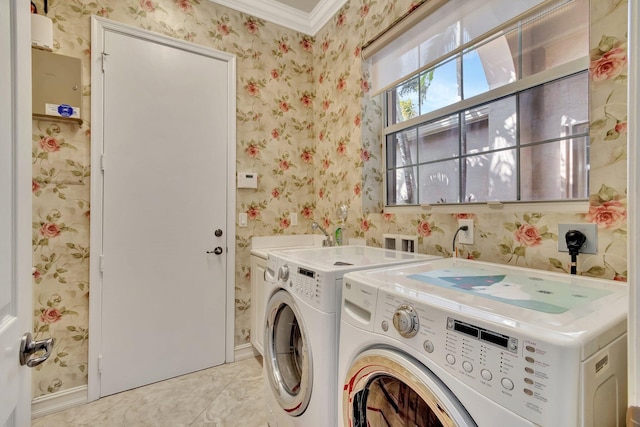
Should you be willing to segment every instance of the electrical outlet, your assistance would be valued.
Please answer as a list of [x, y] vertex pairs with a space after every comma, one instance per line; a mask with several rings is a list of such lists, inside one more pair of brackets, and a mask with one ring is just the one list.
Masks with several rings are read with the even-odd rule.
[[463, 226], [467, 226], [469, 228], [466, 231], [462, 230], [459, 231], [457, 239], [458, 243], [465, 244], [474, 244], [474, 224], [473, 219], [458, 219], [458, 225], [459, 227]]
[[579, 253], [590, 254], [597, 254], [597, 225], [592, 223], [583, 223], [579, 224], [558, 224], [558, 252], [568, 252], [565, 235], [570, 230], [576, 230], [581, 232], [586, 236], [586, 240], [580, 249]]

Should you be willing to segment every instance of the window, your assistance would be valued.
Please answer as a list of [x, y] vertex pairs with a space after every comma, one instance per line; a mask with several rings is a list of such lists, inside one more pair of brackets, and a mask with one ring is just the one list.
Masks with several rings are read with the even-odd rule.
[[471, 0], [464, 2], [448, 1], [441, 9], [452, 3], [461, 3], [444, 29], [442, 10], [440, 16], [430, 15], [419, 25], [428, 25], [430, 19], [437, 19], [438, 32], [417, 44], [420, 58], [416, 63], [426, 64], [407, 77], [382, 89], [385, 103], [386, 201], [389, 206], [447, 203], [539, 201], [587, 199], [588, 195], [589, 162], [588, 41], [588, 2], [584, 0], [545, 1], [524, 13], [520, 13], [489, 29], [477, 28], [491, 19], [479, 19], [477, 11], [468, 19], [459, 9], [470, 11], [506, 1]]

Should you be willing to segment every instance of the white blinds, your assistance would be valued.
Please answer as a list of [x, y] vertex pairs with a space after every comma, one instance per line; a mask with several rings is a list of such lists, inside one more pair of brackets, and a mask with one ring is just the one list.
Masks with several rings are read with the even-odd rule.
[[363, 58], [371, 60], [371, 74], [372, 92], [376, 94], [402, 81], [419, 70], [425, 69], [437, 63], [439, 58], [459, 49], [463, 45], [510, 21], [533, 7], [546, 2], [542, 0], [449, 0], [435, 9], [442, 1], [438, 0], [429, 0], [418, 8], [414, 13], [420, 13], [420, 9], [425, 8], [427, 16], [417, 22], [413, 19], [404, 19], [382, 36], [371, 43], [363, 49]]

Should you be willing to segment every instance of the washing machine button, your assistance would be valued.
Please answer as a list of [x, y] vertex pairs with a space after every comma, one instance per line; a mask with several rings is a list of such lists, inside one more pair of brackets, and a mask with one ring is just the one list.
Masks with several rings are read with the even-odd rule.
[[505, 388], [507, 390], [513, 390], [514, 386], [514, 383], [508, 378], [502, 378], [501, 383], [504, 389]]
[[432, 353], [434, 350], [434, 346], [432, 342], [428, 340], [426, 340], [423, 345], [424, 349], [429, 353]]
[[471, 373], [473, 370], [473, 366], [470, 362], [466, 361], [463, 361], [462, 366], [465, 371], [469, 373]]
[[455, 356], [451, 354], [447, 354], [446, 357], [446, 361], [451, 365], [455, 364], [456, 360]]
[[481, 373], [482, 378], [486, 380], [486, 381], [490, 381], [492, 378], [492, 374], [489, 370], [485, 369], [483, 369], [482, 368]]

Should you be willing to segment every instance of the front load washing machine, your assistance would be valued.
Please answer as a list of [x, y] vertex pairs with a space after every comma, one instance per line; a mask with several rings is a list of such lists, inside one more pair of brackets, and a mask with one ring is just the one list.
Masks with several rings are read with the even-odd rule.
[[626, 407], [626, 348], [627, 286], [616, 282], [458, 259], [442, 259], [427, 263], [350, 273], [344, 276], [340, 338], [339, 385], [341, 417], [339, 425], [353, 427], [403, 426], [556, 427], [623, 427]]
[[332, 427], [337, 425], [337, 354], [342, 277], [347, 272], [364, 269], [431, 260], [439, 257], [362, 246], [342, 246], [308, 249], [294, 249], [270, 252], [265, 277], [272, 284], [266, 310], [264, 345], [265, 398], [271, 427], [299, 426], [310, 427]]

